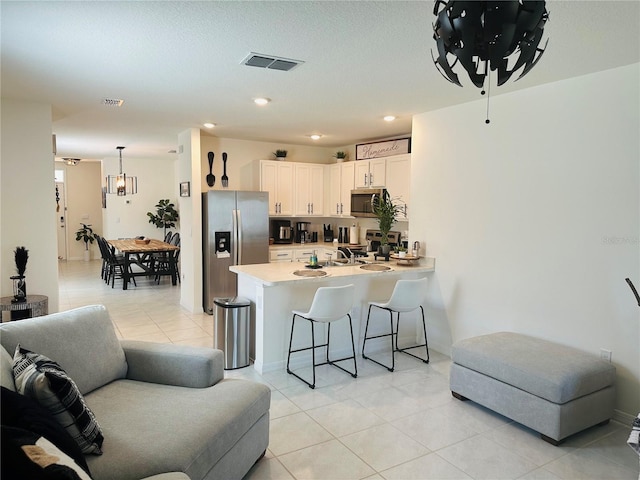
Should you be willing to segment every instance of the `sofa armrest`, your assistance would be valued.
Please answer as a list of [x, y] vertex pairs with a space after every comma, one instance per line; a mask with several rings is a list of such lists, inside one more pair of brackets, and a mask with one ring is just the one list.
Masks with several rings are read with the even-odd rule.
[[121, 340], [121, 344], [125, 353], [128, 369], [126, 378], [146, 382], [197, 388], [205, 388], [215, 384], [224, 378], [224, 359], [222, 351], [209, 348], [126, 340]]

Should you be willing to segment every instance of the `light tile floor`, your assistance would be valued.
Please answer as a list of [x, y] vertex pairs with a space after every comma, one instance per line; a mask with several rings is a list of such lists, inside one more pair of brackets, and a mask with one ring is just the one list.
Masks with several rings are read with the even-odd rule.
[[[318, 385], [314, 391], [284, 371], [259, 374], [250, 367], [225, 373], [230, 377], [253, 379], [268, 385], [272, 391], [270, 444], [266, 455], [245, 477], [250, 480], [274, 479], [517, 479], [640, 479], [638, 456], [625, 444], [631, 427], [614, 421], [603, 427], [595, 427], [572, 437], [557, 448], [545, 443], [532, 431], [472, 402], [461, 402], [452, 398], [448, 388], [449, 358], [433, 351], [430, 365], [426, 365], [410, 357], [398, 355], [396, 372], [390, 373], [376, 365], [360, 359], [357, 380], [330, 366], [319, 367]], [[213, 317], [202, 313], [192, 313], [179, 306], [180, 286], [173, 287], [167, 278], [159, 285], [145, 278], [138, 279], [138, 286], [123, 292], [120, 280], [113, 289], [99, 279], [100, 261], [83, 262], [60, 262], [60, 310], [96, 303], [106, 305], [121, 338], [204, 346], [213, 346]]]

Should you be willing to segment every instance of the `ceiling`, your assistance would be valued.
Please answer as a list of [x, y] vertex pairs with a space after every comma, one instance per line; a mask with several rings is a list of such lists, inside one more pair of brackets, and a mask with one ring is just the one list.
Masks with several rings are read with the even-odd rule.
[[[478, 99], [480, 94], [462, 71], [463, 89], [448, 82], [436, 70], [431, 59], [433, 10], [432, 1], [123, 1], [37, 2], [1, 0], [1, 96], [51, 104], [59, 157], [94, 159], [117, 156], [116, 145], [126, 145], [128, 157], [164, 158], [176, 147], [178, 133], [210, 121], [218, 125], [208, 133], [219, 137], [334, 147], [410, 133], [412, 115]], [[639, 62], [640, 1], [553, 1], [546, 2], [551, 17], [545, 28], [550, 43], [538, 65], [519, 81], [492, 90], [493, 95]], [[246, 66], [240, 63], [251, 51], [305, 61], [289, 73]], [[108, 107], [101, 104], [103, 98], [124, 99], [123, 107]], [[273, 100], [265, 107], [257, 107], [251, 100], [262, 95]], [[383, 122], [383, 115], [397, 115], [396, 122]], [[315, 132], [324, 136], [316, 142], [308, 137]], [[499, 112], [492, 111], [493, 123], [499, 119]]]

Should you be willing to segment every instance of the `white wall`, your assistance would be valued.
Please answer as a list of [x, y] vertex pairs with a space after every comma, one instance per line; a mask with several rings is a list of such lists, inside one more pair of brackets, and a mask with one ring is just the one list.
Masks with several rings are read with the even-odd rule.
[[[165, 158], [151, 159], [136, 158], [128, 155], [126, 147], [123, 151], [123, 172], [128, 176], [137, 176], [138, 184], [138, 193], [134, 195], [119, 196], [112, 194], [106, 195], [106, 209], [102, 209], [104, 237], [108, 239], [127, 238], [139, 236], [162, 239], [164, 235], [163, 229], [159, 229], [149, 222], [148, 212], [156, 213], [155, 206], [160, 199], [168, 199], [178, 206], [179, 188], [179, 183], [176, 179], [174, 164], [176, 160], [175, 155], [169, 155]], [[102, 164], [102, 180], [108, 175], [117, 175], [119, 171], [119, 159], [116, 151], [116, 156], [103, 159]]]
[[430, 342], [446, 352], [454, 340], [501, 330], [521, 332], [563, 343], [597, 355], [602, 347], [611, 350], [618, 375], [617, 410], [634, 416], [640, 409], [640, 312], [624, 277], [629, 277], [640, 286], [640, 227], [639, 64], [628, 66], [491, 98], [491, 125], [484, 125], [485, 100], [414, 116], [411, 203], [424, 212], [419, 218], [412, 217], [411, 237], [426, 241], [426, 253], [437, 258], [430, 295]]
[[[76, 241], [75, 232], [81, 227], [81, 223], [90, 225], [94, 232], [103, 237], [102, 214], [102, 197], [101, 190], [103, 182], [101, 175], [101, 164], [97, 162], [81, 162], [75, 166], [68, 166], [59, 162], [55, 165], [55, 169], [61, 169], [65, 171], [65, 191], [67, 211], [66, 219], [67, 223], [66, 228], [68, 251], [68, 260], [83, 260], [85, 245], [83, 241]], [[92, 260], [100, 258], [100, 252], [96, 241], [89, 245]]]
[[52, 145], [51, 105], [2, 98], [1, 104], [1, 120], [0, 209], [0, 292], [3, 297], [13, 295], [12, 283], [9, 277], [15, 274], [14, 250], [18, 246], [24, 246], [30, 251], [26, 270], [27, 294], [40, 294], [49, 296], [49, 312], [57, 312], [59, 303], [58, 286], [57, 243], [56, 239], [54, 161]]
[[191, 192], [190, 197], [179, 197], [181, 248], [180, 254], [181, 298], [180, 302], [182, 306], [193, 312], [202, 312], [202, 223], [201, 204], [199, 188], [201, 181], [201, 160], [200, 133], [198, 129], [190, 129], [178, 134], [178, 144], [181, 150], [176, 165], [176, 177], [179, 182], [191, 181]]

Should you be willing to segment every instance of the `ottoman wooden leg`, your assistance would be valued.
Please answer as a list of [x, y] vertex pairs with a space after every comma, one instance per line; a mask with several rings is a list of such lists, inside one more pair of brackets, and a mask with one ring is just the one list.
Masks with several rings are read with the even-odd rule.
[[451, 391], [453, 397], [459, 400], [463, 401], [467, 401], [469, 399], [465, 397], [457, 393], [458, 392]]
[[543, 434], [540, 434], [541, 439], [550, 444], [554, 446], [559, 446], [561, 442], [561, 441], [556, 440]]

